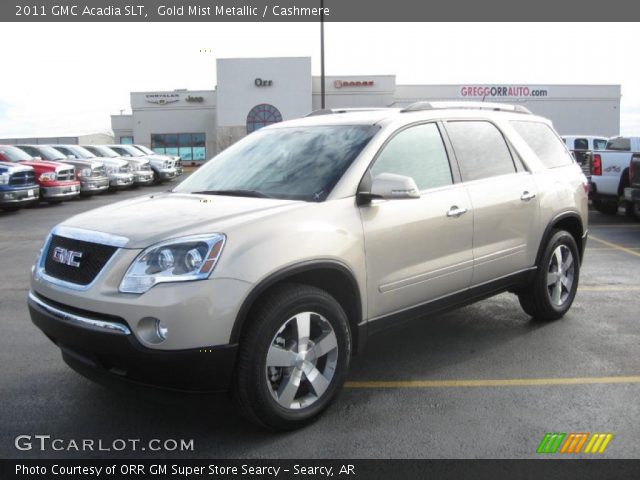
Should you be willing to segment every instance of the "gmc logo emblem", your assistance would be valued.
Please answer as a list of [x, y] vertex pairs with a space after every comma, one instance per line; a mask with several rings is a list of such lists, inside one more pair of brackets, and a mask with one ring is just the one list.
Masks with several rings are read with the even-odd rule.
[[78, 268], [80, 265], [79, 260], [82, 258], [83, 254], [82, 252], [78, 252], [59, 247], [55, 247], [53, 253], [52, 258], [55, 262]]

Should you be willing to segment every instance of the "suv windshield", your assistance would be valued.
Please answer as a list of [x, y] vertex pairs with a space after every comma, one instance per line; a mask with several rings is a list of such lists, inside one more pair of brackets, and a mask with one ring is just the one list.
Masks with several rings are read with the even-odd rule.
[[120, 155], [108, 147], [104, 146], [86, 146], [85, 149], [91, 152], [100, 157], [109, 158], [114, 158]]
[[33, 160], [33, 157], [21, 150], [17, 148], [13, 147], [6, 147], [2, 146], [4, 147], [0, 147], [0, 154], [2, 154], [12, 162], [25, 161]]
[[76, 156], [76, 157], [86, 159], [92, 158], [96, 158], [96, 155], [81, 146], [73, 145], [74, 146], [69, 146], [68, 149], [73, 152]]
[[145, 156], [145, 154], [139, 150], [134, 147], [127, 145], [121, 145], [115, 146], [116, 145], [108, 147], [124, 156], [136, 157]]
[[141, 151], [146, 154], [153, 155], [154, 155], [157, 153], [143, 145], [135, 145], [135, 148], [139, 149]]
[[317, 126], [313, 127], [286, 127], [256, 131], [209, 161], [190, 177], [174, 189], [175, 192], [205, 193], [225, 195], [258, 196], [309, 201], [323, 201], [353, 161], [379, 129], [372, 126]]
[[67, 156], [54, 148], [49, 146], [38, 145], [37, 147], [34, 147], [37, 152], [43, 159], [51, 161], [55, 161], [63, 159], [67, 159]]

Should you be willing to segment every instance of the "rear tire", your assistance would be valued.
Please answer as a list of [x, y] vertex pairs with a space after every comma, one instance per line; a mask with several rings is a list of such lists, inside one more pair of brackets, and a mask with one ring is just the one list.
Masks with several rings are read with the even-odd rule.
[[616, 215], [618, 211], [618, 201], [603, 200], [599, 199], [593, 199], [593, 205], [596, 210], [605, 215]]
[[539, 320], [550, 321], [561, 318], [570, 309], [576, 294], [579, 280], [580, 266], [580, 259], [576, 242], [571, 234], [563, 230], [554, 230], [544, 250], [533, 281], [529, 287], [519, 292], [518, 296], [521, 306], [526, 313]]
[[633, 219], [637, 221], [640, 221], [640, 203], [625, 201], [625, 212], [626, 216]]
[[241, 338], [233, 390], [235, 399], [242, 415], [254, 424], [274, 430], [290, 430], [304, 426], [312, 421], [328, 407], [345, 380], [351, 355], [351, 339], [347, 317], [339, 303], [325, 291], [312, 286], [297, 284], [286, 284], [275, 287], [253, 310]]

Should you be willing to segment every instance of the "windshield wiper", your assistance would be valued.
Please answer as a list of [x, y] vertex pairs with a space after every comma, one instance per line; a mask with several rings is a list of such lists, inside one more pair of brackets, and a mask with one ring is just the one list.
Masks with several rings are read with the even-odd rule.
[[249, 197], [262, 198], [273, 198], [273, 196], [256, 190], [231, 189], [227, 190], [210, 190], [190, 192], [194, 194], [215, 195], [230, 196]]

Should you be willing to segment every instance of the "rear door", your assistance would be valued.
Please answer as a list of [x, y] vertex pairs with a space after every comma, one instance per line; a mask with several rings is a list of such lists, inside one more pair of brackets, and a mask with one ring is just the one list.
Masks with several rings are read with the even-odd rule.
[[474, 265], [471, 285], [476, 286], [530, 267], [530, 249], [537, 244], [535, 237], [539, 219], [537, 190], [533, 177], [524, 167], [508, 144], [497, 126], [487, 120], [459, 120], [445, 123], [460, 169], [463, 182], [469, 193], [473, 210], [473, 251]]
[[370, 170], [373, 178], [383, 172], [408, 176], [414, 179], [421, 193], [420, 199], [374, 200], [369, 204], [360, 207], [366, 250], [369, 314], [372, 319], [432, 300], [469, 287], [473, 266], [472, 247], [472, 215], [469, 197], [464, 186], [454, 180], [448, 154], [439, 127], [435, 122], [406, 127], [395, 133], [379, 152]]

